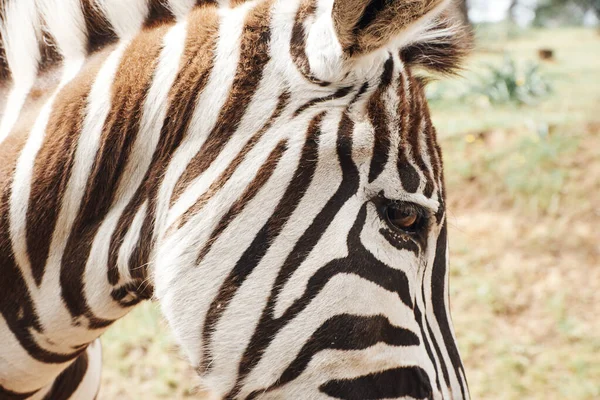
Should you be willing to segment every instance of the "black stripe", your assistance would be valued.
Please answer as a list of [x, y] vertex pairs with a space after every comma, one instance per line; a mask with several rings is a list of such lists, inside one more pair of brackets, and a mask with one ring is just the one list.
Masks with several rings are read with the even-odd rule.
[[315, 117], [311, 122], [307, 131], [306, 138], [297, 168], [285, 192], [273, 213], [269, 219], [257, 234], [248, 248], [247, 248], [221, 286], [208, 311], [204, 322], [202, 336], [207, 350], [202, 360], [201, 370], [206, 370], [210, 364], [211, 358], [210, 350], [214, 328], [226, 309], [229, 303], [237, 291], [260, 262], [291, 216], [304, 196], [312, 180], [316, 169], [318, 157], [318, 140], [321, 133], [320, 126], [324, 113]]
[[266, 306], [262, 313], [258, 324], [240, 363], [236, 385], [225, 398], [235, 398], [241, 387], [245, 378], [257, 364], [275, 335], [287, 322], [308, 305], [310, 298], [303, 297], [295, 302], [281, 318], [275, 319], [273, 315], [277, 298], [286, 283], [316, 245], [341, 208], [357, 191], [359, 184], [359, 172], [352, 159], [352, 135], [355, 125], [345, 113], [339, 122], [337, 145], [337, 152], [342, 171], [342, 180], [336, 192], [329, 200], [297, 242], [281, 268], [272, 289]]
[[34, 391], [26, 393], [19, 393], [6, 389], [4, 386], [0, 385], [0, 400], [25, 400], [29, 398], [38, 392], [39, 390]]
[[117, 41], [118, 37], [111, 26], [107, 19], [99, 9], [94, 0], [82, 0], [81, 2], [83, 14], [87, 32], [87, 52], [92, 53], [97, 51], [108, 45]]
[[315, 77], [310, 70], [310, 64], [306, 52], [306, 39], [307, 35], [305, 31], [305, 24], [308, 18], [314, 15], [316, 11], [316, 0], [311, 0], [309, 1], [303, 1], [296, 14], [294, 25], [291, 32], [291, 37], [289, 45], [289, 51], [293, 61], [298, 70], [303, 76], [308, 81], [323, 87], [329, 86], [331, 82], [324, 81]]
[[5, 190], [0, 201], [0, 248], [2, 256], [0, 260], [0, 288], [10, 292], [10, 296], [4, 295], [0, 296], [0, 313], [5, 320], [8, 327], [25, 351], [33, 358], [39, 361], [50, 364], [58, 364], [70, 361], [84, 350], [78, 350], [69, 354], [63, 354], [51, 352], [38, 345], [32, 331], [43, 332], [41, 324], [27, 285], [15, 260], [11, 245], [9, 222], [9, 204], [11, 192], [12, 175], [6, 183]]
[[144, 23], [144, 28], [151, 28], [158, 25], [175, 21], [175, 16], [171, 12], [165, 1], [161, 0], [148, 0], [148, 14]]
[[[162, 47], [162, 39], [167, 30], [156, 30], [139, 35], [132, 41], [120, 62], [112, 86], [110, 110], [103, 124], [102, 134], [92, 167], [87, 178], [85, 191], [65, 248], [61, 264], [60, 279], [63, 299], [75, 323], [78, 324], [77, 318], [84, 315], [90, 321], [89, 328], [104, 328], [114, 321], [97, 318], [91, 311], [85, 295], [84, 272], [96, 235], [116, 199], [118, 189], [124, 179], [123, 172], [127, 164], [140, 127], [141, 116], [147, 93], [153, 81], [154, 73]], [[116, 262], [117, 249], [110, 247], [107, 277], [110, 284], [114, 285], [120, 280]], [[143, 68], [130, 69], [131, 62], [143, 60]]]
[[[0, 88], [3, 86], [4, 82], [11, 78], [11, 74], [10, 70], [8, 66], [8, 61], [7, 61], [5, 44], [2, 37], [0, 37]], [[5, 13], [7, 0], [0, 0], [0, 24], [4, 25], [6, 22], [6, 17]]]
[[406, 250], [414, 253], [417, 258], [420, 254], [420, 250], [419, 246], [416, 242], [411, 239], [407, 239], [401, 235], [394, 235], [390, 230], [385, 228], [380, 228], [379, 232], [393, 247], [399, 250]]
[[320, 391], [334, 398], [347, 400], [384, 399], [407, 397], [418, 399], [426, 399], [432, 397], [432, 389], [426, 372], [422, 369], [418, 367], [406, 367], [389, 370], [352, 379], [334, 380], [328, 382], [320, 386]]
[[258, 170], [254, 179], [248, 186], [242, 195], [240, 196], [223, 216], [211, 234], [205, 245], [200, 251], [197, 258], [196, 265], [199, 265], [206, 255], [211, 250], [212, 246], [229, 225], [244, 209], [252, 200], [269, 180], [275, 171], [280, 160], [287, 147], [287, 140], [281, 140], [273, 151], [269, 155], [267, 159]]
[[75, 392], [85, 377], [89, 366], [89, 362], [87, 353], [82, 353], [75, 361], [56, 378], [49, 393], [44, 396], [43, 400], [68, 400]]
[[[447, 367], [445, 362], [442, 356], [440, 347], [435, 336], [433, 332], [430, 324], [426, 317], [425, 317], [424, 321], [426, 326], [429, 337], [439, 361], [439, 365], [441, 369], [444, 380], [448, 386], [449, 382], [449, 376]], [[440, 293], [433, 297], [442, 297], [442, 293]]]
[[384, 315], [370, 316], [361, 316], [342, 314], [327, 320], [311, 337], [298, 354], [293, 362], [289, 365], [275, 384], [269, 390], [283, 385], [299, 377], [306, 368], [315, 354], [326, 349], [345, 350], [363, 350], [382, 342], [391, 346], [418, 346], [420, 342], [418, 337], [409, 330], [391, 325], [388, 319]]
[[414, 311], [415, 319], [420, 329], [421, 335], [428, 357], [431, 361], [435, 372], [436, 386], [439, 392], [441, 390], [441, 386], [439, 378], [437, 371], [437, 364], [432, 350], [426, 335], [425, 329], [424, 327], [426, 323], [425, 319], [424, 319], [419, 307], [418, 304], [415, 304]]
[[[210, 186], [181, 217], [177, 223], [178, 228], [182, 227], [192, 216], [200, 212], [204, 206], [212, 197], [220, 189], [229, 181], [241, 163], [245, 160], [247, 155], [256, 145], [263, 136], [272, 126], [282, 113], [289, 102], [290, 96], [289, 92], [285, 91], [280, 95], [277, 106], [266, 123], [249, 139], [240, 151], [219, 177], [219, 178], [212, 182]], [[172, 197], [171, 206], [175, 205]]]
[[397, 164], [397, 168], [399, 173], [399, 177], [403, 188], [406, 192], [411, 193], [416, 193], [420, 185], [420, 176], [417, 171], [409, 161], [406, 153], [407, 149], [406, 145], [403, 142], [399, 147]]
[[390, 7], [390, 0], [370, 0], [368, 4], [365, 8], [363, 13], [361, 17], [354, 27], [353, 31], [356, 35], [362, 30], [366, 28], [376, 20], [378, 15], [388, 7]]
[[342, 98], [344, 97], [353, 90], [353, 86], [345, 87], [339, 89], [334, 93], [330, 95], [318, 98], [313, 99], [304, 104], [297, 109], [294, 113], [294, 117], [296, 117], [309, 108], [321, 103], [333, 100]]
[[391, 54], [384, 66], [384, 70], [380, 79], [380, 83], [375, 93], [370, 100], [368, 106], [368, 115], [374, 130], [374, 138], [373, 155], [371, 161], [369, 173], [369, 183], [372, 183], [383, 171], [388, 160], [391, 141], [391, 132], [389, 131], [387, 109], [383, 97], [392, 82], [394, 67], [394, 63]]
[[431, 172], [425, 162], [421, 154], [421, 144], [420, 140], [421, 126], [424, 120], [423, 111], [426, 107], [418, 81], [412, 77], [408, 77], [411, 81], [411, 97], [410, 128], [408, 134], [407, 140], [411, 150], [411, 154], [417, 168], [421, 170], [425, 178], [425, 186], [423, 192], [424, 196], [430, 198], [434, 189], [434, 184]]
[[448, 353], [451, 363], [463, 392], [469, 391], [464, 386], [460, 376], [460, 372], [465, 370], [463, 366], [456, 343], [453, 337], [450, 325], [450, 317], [446, 311], [446, 305], [444, 296], [445, 290], [445, 280], [447, 272], [446, 252], [447, 248], [447, 225], [445, 221], [437, 241], [436, 248], [436, 254], [433, 265], [432, 276], [432, 283], [431, 292], [438, 295], [432, 296], [432, 302], [433, 312], [443, 337], [444, 346]]

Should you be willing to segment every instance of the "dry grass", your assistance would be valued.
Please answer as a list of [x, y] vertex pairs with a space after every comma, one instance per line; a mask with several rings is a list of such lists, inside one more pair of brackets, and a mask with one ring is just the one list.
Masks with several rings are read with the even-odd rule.
[[[512, 197], [494, 191], [497, 177], [491, 175], [460, 184], [460, 191], [450, 189], [451, 228], [452, 280], [452, 307], [457, 333], [469, 376], [473, 396], [477, 399], [596, 399], [600, 397], [600, 321], [597, 313], [600, 308], [600, 244], [598, 230], [600, 223], [600, 163], [598, 159], [600, 144], [600, 125], [581, 138], [577, 148], [563, 155], [569, 172], [560, 191], [551, 195], [557, 200], [543, 211], [532, 207], [506, 207]], [[540, 175], [534, 173], [524, 176], [535, 181]]]
[[[451, 228], [452, 306], [459, 344], [464, 357], [473, 397], [479, 399], [598, 399], [600, 394], [600, 215], [600, 37], [593, 30], [569, 29], [549, 31], [528, 31], [509, 41], [487, 40], [473, 59], [464, 79], [438, 84], [439, 99], [433, 102], [433, 111], [445, 151]], [[103, 339], [105, 354], [105, 373], [101, 399], [174, 399], [193, 397], [194, 375], [179, 355], [154, 305], [146, 303], [109, 331]], [[509, 49], [519, 61], [535, 57], [539, 47], [553, 47], [557, 61], [543, 65], [543, 71], [552, 79], [554, 94], [536, 107], [492, 106], [478, 99], [468, 101], [458, 96], [480, 71], [484, 62], [500, 62], [503, 49]]]

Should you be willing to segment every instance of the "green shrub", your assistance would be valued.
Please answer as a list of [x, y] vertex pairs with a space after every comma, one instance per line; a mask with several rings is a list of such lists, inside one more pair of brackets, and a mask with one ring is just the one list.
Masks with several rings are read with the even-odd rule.
[[482, 75], [478, 81], [472, 88], [472, 92], [484, 96], [493, 104], [502, 104], [531, 105], [536, 103], [539, 99], [548, 95], [551, 91], [551, 86], [547, 79], [540, 71], [539, 64], [530, 63], [521, 68], [512, 57], [506, 56], [503, 63], [499, 65], [488, 65], [488, 71]]

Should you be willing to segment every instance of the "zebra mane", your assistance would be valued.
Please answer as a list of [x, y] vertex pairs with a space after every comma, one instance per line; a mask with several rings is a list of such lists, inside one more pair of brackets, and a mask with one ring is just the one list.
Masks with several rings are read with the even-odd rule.
[[[33, 73], [42, 72], [47, 68], [63, 60], [77, 58], [83, 58], [115, 42], [120, 38], [131, 37], [145, 27], [150, 27], [183, 18], [196, 6], [212, 6], [217, 7], [230, 4], [222, 0], [92, 0], [0, 0], [0, 83], [12, 77], [15, 82], [30, 80]], [[242, 0], [233, 0], [237, 4]]]

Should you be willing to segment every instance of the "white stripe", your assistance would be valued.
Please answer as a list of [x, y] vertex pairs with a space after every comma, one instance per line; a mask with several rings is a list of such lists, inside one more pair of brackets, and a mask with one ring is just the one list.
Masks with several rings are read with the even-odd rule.
[[6, 5], [5, 12], [4, 24], [0, 26], [0, 31], [5, 48], [7, 61], [14, 81], [19, 84], [23, 82], [33, 82], [37, 72], [37, 65], [40, 59], [40, 54], [38, 42], [41, 32], [41, 26], [35, 3], [35, 0], [9, 0]]
[[168, 0], [168, 4], [169, 8], [178, 20], [185, 18], [188, 14], [195, 4], [195, 0]]
[[[136, 248], [140, 237], [141, 231], [146, 215], [148, 204], [146, 200], [138, 210], [126, 234], [123, 239], [123, 243], [119, 249], [117, 264], [121, 282], [131, 279], [129, 267], [130, 269], [129, 260], [131, 255]], [[131, 268], [145, 268], [145, 265], [132, 265]]]
[[17, 120], [23, 105], [36, 77], [40, 55], [38, 40], [41, 32], [41, 28], [35, 5], [35, 0], [9, 0], [5, 6], [4, 15], [4, 23], [0, 23], [0, 34], [5, 47], [7, 63], [13, 80], [13, 86], [7, 100], [0, 128], [0, 142], [2, 142], [10, 132]]
[[102, 357], [102, 348], [99, 340], [97, 340], [89, 345], [86, 351], [88, 358], [88, 367], [83, 379], [74, 393], [68, 398], [71, 400], [89, 400], [94, 398], [98, 391], [101, 381]]
[[80, 58], [86, 56], [87, 32], [83, 12], [81, 4], [81, 0], [37, 0], [37, 4], [43, 17], [46, 29], [52, 36], [60, 53], [67, 59]]
[[129, 39], [140, 30], [146, 18], [148, 11], [148, 7], [147, 0], [96, 0], [96, 3], [108, 20], [116, 33], [119, 37]]

